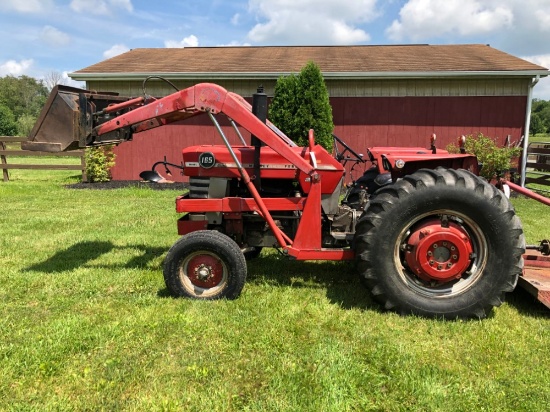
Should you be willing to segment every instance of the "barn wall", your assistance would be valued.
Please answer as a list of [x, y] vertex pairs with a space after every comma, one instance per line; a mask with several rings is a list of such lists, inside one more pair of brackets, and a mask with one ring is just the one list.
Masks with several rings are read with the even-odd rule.
[[[336, 134], [347, 142], [358, 152], [364, 152], [367, 146], [428, 146], [430, 134], [436, 133], [438, 137], [437, 145], [443, 148], [462, 134], [476, 134], [480, 132], [488, 136], [499, 138], [501, 143], [508, 134], [516, 141], [521, 137], [526, 107], [526, 96], [519, 94], [508, 96], [453, 96], [331, 97]], [[186, 146], [204, 144], [221, 144], [221, 140], [205, 115], [187, 121], [183, 124], [175, 124], [152, 130], [136, 135], [133, 142], [123, 144], [115, 149], [117, 155], [116, 164], [112, 171], [115, 180], [138, 180], [140, 171], [150, 168], [152, 164], [166, 156], [169, 162], [177, 163], [181, 162], [181, 149]], [[236, 145], [237, 139], [227, 123], [221, 123], [226, 133]], [[173, 175], [174, 180], [182, 180], [181, 176]]]

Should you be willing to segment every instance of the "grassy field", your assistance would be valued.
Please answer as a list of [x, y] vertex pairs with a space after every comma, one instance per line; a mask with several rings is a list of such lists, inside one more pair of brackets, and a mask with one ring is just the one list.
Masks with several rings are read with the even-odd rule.
[[[179, 190], [154, 191], [149, 189], [88, 190], [65, 189], [64, 185], [77, 181], [71, 172], [42, 172], [12, 171], [12, 182], [0, 183], [0, 298], [0, 411], [99, 410], [196, 411], [541, 411], [550, 405], [550, 345], [550, 312], [522, 291], [516, 291], [487, 320], [450, 322], [400, 316], [385, 312], [373, 303], [355, 276], [352, 264], [328, 262], [315, 263], [287, 261], [268, 251], [249, 265], [249, 278], [241, 297], [234, 301], [200, 302], [169, 298], [162, 277], [162, 259], [176, 238], [174, 200]], [[548, 236], [548, 209], [528, 199], [513, 199], [531, 243]]]

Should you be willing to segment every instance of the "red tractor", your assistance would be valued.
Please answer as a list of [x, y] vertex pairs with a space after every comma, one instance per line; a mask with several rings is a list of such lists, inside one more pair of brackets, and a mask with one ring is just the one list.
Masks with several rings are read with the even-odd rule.
[[[133, 134], [199, 115], [209, 115], [224, 144], [184, 147], [183, 152], [183, 174], [189, 177], [189, 192], [175, 200], [177, 212], [184, 214], [178, 221], [179, 239], [168, 252], [164, 266], [164, 277], [171, 294], [198, 299], [237, 298], [243, 289], [247, 273], [246, 259], [257, 257], [263, 247], [276, 247], [287, 257], [299, 260], [355, 260], [358, 273], [372, 294], [383, 307], [397, 312], [447, 318], [484, 317], [493, 307], [501, 304], [504, 294], [513, 290], [522, 272], [525, 247], [522, 226], [511, 205], [502, 192], [478, 176], [477, 158], [467, 154], [450, 154], [443, 150], [420, 148], [374, 147], [367, 150], [366, 159], [336, 137], [336, 156], [315, 143], [314, 133], [310, 130], [308, 147], [300, 147], [268, 121], [263, 122], [253, 114], [251, 105], [241, 97], [214, 84], [199, 84], [159, 99], [148, 97], [128, 98], [63, 87], [54, 90], [24, 149], [58, 151], [130, 140]], [[345, 162], [369, 163], [366, 173], [350, 185], [345, 185]], [[243, 144], [232, 146], [216, 118], [226, 115]], [[249, 145], [243, 139], [237, 124], [265, 145]]]

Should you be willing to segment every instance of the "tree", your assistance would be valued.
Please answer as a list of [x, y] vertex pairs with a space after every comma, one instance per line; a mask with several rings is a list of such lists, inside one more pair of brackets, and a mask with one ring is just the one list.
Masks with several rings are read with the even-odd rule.
[[550, 101], [548, 101], [537, 99], [533, 99], [532, 105], [531, 116], [531, 121], [530, 132], [534, 134], [543, 133], [550, 133]]
[[37, 117], [46, 101], [49, 93], [43, 83], [31, 77], [25, 76], [21, 76], [17, 78], [12, 76], [7, 76], [0, 79], [0, 103], [8, 107], [17, 120], [22, 114], [28, 114]]
[[0, 104], [0, 135], [5, 136], [11, 136], [15, 135], [17, 130], [17, 126], [14, 115], [8, 107]]
[[57, 71], [51, 71], [45, 75], [44, 80], [45, 85], [50, 92], [56, 85], [62, 84], [64, 83], [63, 74]]
[[17, 120], [17, 134], [20, 136], [29, 136], [36, 122], [36, 117], [30, 114], [22, 114]]
[[537, 113], [532, 113], [531, 116], [529, 131], [533, 135], [541, 133], [545, 133], [547, 129], [547, 127], [543, 118]]
[[320, 69], [314, 62], [310, 62], [303, 67], [298, 75], [293, 74], [287, 77], [280, 77], [275, 87], [274, 97], [269, 108], [269, 118], [273, 123], [301, 146], [306, 146], [308, 141], [308, 134], [310, 129], [314, 129], [316, 142], [328, 150], [332, 151], [333, 140], [332, 133], [334, 126], [328, 92]]

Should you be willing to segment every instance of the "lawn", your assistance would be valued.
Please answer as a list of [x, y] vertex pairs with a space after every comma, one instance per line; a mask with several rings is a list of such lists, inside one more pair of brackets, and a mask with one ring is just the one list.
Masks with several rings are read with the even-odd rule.
[[[168, 297], [162, 277], [162, 261], [168, 249], [177, 238], [174, 199], [182, 190], [155, 191], [150, 189], [78, 190], [64, 187], [78, 180], [73, 172], [53, 171], [44, 172], [12, 171], [12, 182], [0, 183], [0, 265], [1, 305], [0, 324], [0, 410], [27, 411], [119, 410], [138, 411], [369, 411], [542, 411], [550, 402], [550, 345], [550, 312], [519, 289], [484, 321], [443, 321], [401, 316], [380, 309], [361, 286], [350, 263], [289, 261], [268, 250], [249, 264], [249, 277], [241, 298], [234, 301], [200, 302]], [[546, 207], [526, 199], [513, 199], [530, 243], [549, 236]]]

